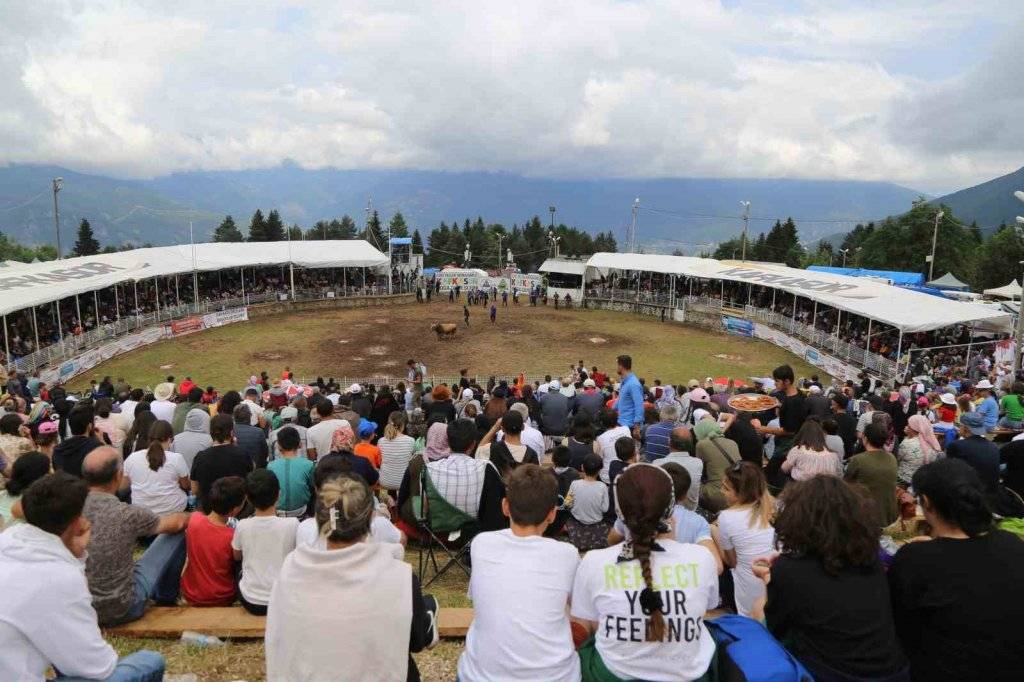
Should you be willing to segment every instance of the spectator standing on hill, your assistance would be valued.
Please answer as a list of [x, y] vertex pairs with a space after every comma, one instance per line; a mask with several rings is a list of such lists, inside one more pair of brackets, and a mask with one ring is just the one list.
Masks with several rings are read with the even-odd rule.
[[527, 464], [509, 473], [502, 508], [511, 521], [511, 528], [478, 534], [470, 547], [473, 569], [468, 594], [473, 601], [474, 615], [458, 665], [458, 678], [468, 680], [498, 679], [547, 680], [554, 682], [573, 682], [580, 679], [579, 661], [574, 648], [566, 608], [579, 559], [572, 546], [542, 536], [555, 518], [558, 504], [558, 485], [554, 475], [538, 466]]
[[[100, 624], [106, 627], [136, 620], [144, 614], [149, 598], [161, 604], [174, 604], [178, 594], [179, 578], [185, 559], [183, 531], [190, 515], [181, 513], [158, 516], [144, 507], [124, 504], [114, 494], [122, 488], [123, 476], [120, 455], [111, 447], [101, 447], [90, 453], [83, 462], [83, 476], [90, 490], [82, 513], [93, 527], [85, 573]], [[138, 539], [158, 535], [138, 561], [133, 561], [133, 555]]]
[[210, 434], [213, 441], [213, 445], [197, 454], [190, 475], [192, 491], [197, 497], [197, 509], [206, 510], [205, 500], [214, 482], [220, 478], [233, 476], [243, 478], [254, 469], [253, 460], [234, 443], [234, 423], [232, 417], [226, 414], [217, 414], [210, 422]]
[[269, 471], [257, 470], [247, 476], [245, 483], [245, 494], [255, 509], [254, 516], [239, 521], [231, 540], [234, 559], [241, 562], [241, 578], [239, 584], [239, 600], [244, 608], [255, 615], [266, 615], [271, 590], [286, 557], [295, 547], [298, 520], [294, 518], [280, 518], [275, 514], [281, 491], [277, 476]]
[[91, 525], [83, 510], [89, 493], [85, 481], [63, 472], [58, 472], [40, 479], [27, 489], [22, 499], [25, 522], [0, 534], [0, 584], [15, 586], [0, 603], [0, 680], [44, 680], [51, 665], [61, 676], [100, 680], [107, 679], [158, 682], [164, 678], [164, 659], [159, 653], [139, 651], [120, 660], [112, 647], [103, 639], [82, 570], [90, 540]]

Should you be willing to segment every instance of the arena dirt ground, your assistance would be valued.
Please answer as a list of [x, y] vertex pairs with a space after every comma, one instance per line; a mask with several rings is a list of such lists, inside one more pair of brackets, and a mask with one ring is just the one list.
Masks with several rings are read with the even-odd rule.
[[[766, 376], [777, 365], [790, 362], [800, 377], [820, 372], [792, 354], [766, 342], [620, 312], [519, 306], [499, 307], [496, 324], [489, 323], [486, 307], [473, 306], [468, 329], [462, 321], [462, 306], [441, 302], [267, 317], [164, 341], [113, 359], [76, 378], [70, 385], [80, 389], [93, 377], [122, 377], [134, 385], [153, 386], [169, 374], [181, 379], [187, 375], [203, 385], [212, 384], [222, 390], [242, 386], [249, 375], [264, 370], [276, 377], [287, 366], [302, 380], [332, 376], [338, 378], [404, 377], [406, 359], [413, 357], [426, 363], [430, 374], [455, 375], [461, 367], [483, 378], [490, 374], [512, 376], [522, 370], [531, 375], [562, 374], [578, 360], [614, 373], [614, 358], [621, 353], [632, 354], [637, 372], [648, 379], [683, 382], [690, 378]], [[429, 326], [435, 322], [453, 322], [459, 325], [455, 339], [439, 341]]]

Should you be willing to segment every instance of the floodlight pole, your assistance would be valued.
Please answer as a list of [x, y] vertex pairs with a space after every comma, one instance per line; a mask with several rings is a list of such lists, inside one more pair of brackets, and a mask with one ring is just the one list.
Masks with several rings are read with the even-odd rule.
[[57, 196], [62, 187], [63, 179], [59, 177], [52, 180], [52, 186], [54, 205], [54, 213], [56, 240], [57, 260], [62, 259], [60, 230], [58, 204], [58, 198]]
[[750, 206], [750, 201], [741, 201], [741, 204], [744, 208], [744, 212], [742, 217], [743, 221], [742, 243], [741, 248], [741, 260], [746, 261], [746, 250], [748, 230], [748, 225]]
[[[1018, 303], [1018, 311], [1017, 322], [1015, 332], [1015, 347], [1013, 367], [1015, 380], [1019, 370], [1021, 369], [1021, 345], [1024, 338], [1024, 306], [1024, 277], [1022, 277], [1022, 293], [1020, 301]], [[1019, 200], [1024, 202], [1024, 191], [1015, 191], [1014, 196]], [[1019, 216], [1016, 218], [1018, 225], [1024, 227], [1024, 220]]]
[[939, 210], [937, 213], [934, 220], [933, 239], [931, 253], [929, 260], [929, 282], [933, 280], [935, 258], [937, 242], [937, 232], [940, 220], [944, 217], [944, 211]]

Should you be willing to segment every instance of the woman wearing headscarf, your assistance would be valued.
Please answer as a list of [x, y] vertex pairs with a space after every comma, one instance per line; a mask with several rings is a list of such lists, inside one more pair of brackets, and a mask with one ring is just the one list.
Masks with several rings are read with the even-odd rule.
[[361, 456], [354, 454], [353, 449], [356, 443], [356, 437], [351, 427], [344, 423], [333, 432], [331, 442], [331, 452], [317, 462], [318, 469], [325, 459], [345, 461], [354, 474], [358, 474], [368, 485], [375, 486], [379, 479], [379, 473], [367, 459]]
[[451, 452], [447, 438], [447, 424], [440, 422], [435, 422], [428, 429], [423, 457], [425, 461], [434, 461], [448, 456]]
[[697, 441], [695, 454], [704, 463], [705, 481], [701, 483], [699, 503], [701, 507], [712, 512], [719, 512], [728, 505], [723, 492], [723, 483], [726, 471], [742, 461], [737, 443], [725, 437], [718, 423], [710, 418], [699, 419], [694, 428], [694, 434]]
[[931, 462], [943, 455], [942, 448], [935, 435], [932, 424], [923, 415], [913, 415], [908, 419], [908, 424], [905, 428], [905, 438], [899, 446], [897, 457], [898, 463], [898, 482], [902, 485], [909, 486], [914, 473], [922, 466]]
[[671, 384], [667, 384], [661, 387], [661, 394], [656, 403], [657, 408], [660, 410], [673, 403], [678, 404], [675, 395], [675, 389]]

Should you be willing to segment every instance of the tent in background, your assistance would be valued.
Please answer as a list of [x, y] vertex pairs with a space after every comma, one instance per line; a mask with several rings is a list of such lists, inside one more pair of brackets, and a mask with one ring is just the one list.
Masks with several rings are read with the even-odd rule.
[[927, 286], [945, 290], [968, 291], [970, 286], [959, 280], [948, 271], [946, 274], [934, 280], [927, 282]]
[[984, 295], [999, 298], [1015, 300], [1020, 298], [1022, 292], [1020, 284], [1016, 279], [1009, 284], [997, 288], [987, 289], [983, 291]]

